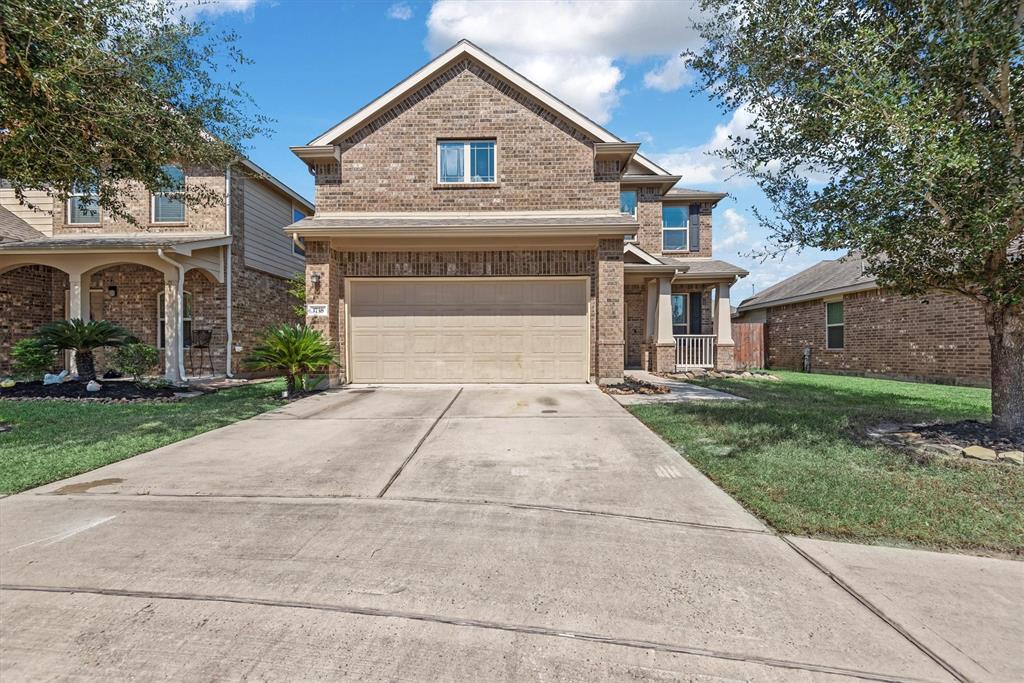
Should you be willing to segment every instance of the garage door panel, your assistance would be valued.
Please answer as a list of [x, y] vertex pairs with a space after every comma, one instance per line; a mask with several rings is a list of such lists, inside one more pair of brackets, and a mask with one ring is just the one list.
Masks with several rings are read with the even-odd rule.
[[484, 280], [425, 280], [353, 281], [350, 286], [349, 321], [351, 380], [357, 382], [585, 382], [588, 376], [588, 293], [585, 281], [560, 278], [521, 280], [496, 278]]

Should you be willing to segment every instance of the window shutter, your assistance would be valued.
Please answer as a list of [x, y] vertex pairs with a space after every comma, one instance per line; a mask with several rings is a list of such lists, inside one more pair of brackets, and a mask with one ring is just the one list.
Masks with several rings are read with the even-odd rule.
[[689, 208], [689, 251], [696, 252], [700, 250], [700, 204], [691, 204]]
[[689, 305], [689, 334], [702, 334], [702, 293], [698, 292], [694, 292], [690, 294]]

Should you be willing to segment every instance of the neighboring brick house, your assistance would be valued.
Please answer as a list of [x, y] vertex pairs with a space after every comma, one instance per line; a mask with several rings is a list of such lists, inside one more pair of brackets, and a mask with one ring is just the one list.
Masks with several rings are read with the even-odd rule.
[[734, 322], [765, 322], [768, 365], [773, 368], [802, 369], [807, 348], [811, 372], [864, 375], [943, 383], [985, 386], [990, 384], [990, 347], [982, 305], [963, 295], [934, 291], [918, 296], [905, 296], [880, 288], [873, 277], [867, 274], [864, 260], [853, 255], [841, 259], [824, 261], [741, 302]]
[[295, 152], [315, 175], [316, 213], [286, 229], [306, 245], [308, 321], [336, 344], [341, 362], [332, 375], [333, 382], [620, 382], [625, 365], [671, 371], [680, 366], [732, 367], [732, 341], [729, 320], [729, 286], [746, 271], [712, 257], [712, 210], [724, 194], [673, 188], [680, 179], [638, 154], [639, 143], [626, 143], [466, 40], [460, 42], [392, 89]]
[[[280, 229], [314, 211], [311, 203], [244, 158], [225, 169], [168, 167], [183, 183], [208, 185], [227, 200], [210, 206], [186, 206], [173, 190], [155, 195], [136, 187], [128, 209], [139, 225], [108, 216], [87, 196], [74, 197], [57, 207], [43, 191], [28, 197], [32, 206], [19, 203], [10, 187], [0, 186], [0, 375], [10, 371], [11, 345], [31, 335], [42, 324], [60, 318], [106, 319], [125, 327], [142, 341], [159, 347], [165, 376], [176, 383], [190, 376], [212, 373], [209, 361], [201, 369], [197, 354], [190, 354], [191, 342], [210, 330], [213, 374], [244, 373], [244, 358], [267, 326], [298, 320], [293, 310], [297, 302], [287, 292], [287, 279], [305, 270], [303, 251]], [[106, 362], [101, 352], [97, 369], [102, 370]]]

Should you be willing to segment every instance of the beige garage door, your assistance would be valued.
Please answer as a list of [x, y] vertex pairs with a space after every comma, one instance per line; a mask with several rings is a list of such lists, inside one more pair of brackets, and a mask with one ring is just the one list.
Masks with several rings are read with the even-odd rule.
[[588, 378], [588, 287], [585, 279], [556, 279], [521, 280], [489, 278], [450, 280], [409, 279], [395, 280], [357, 280], [349, 282], [349, 356], [352, 382], [416, 383], [473, 382], [585, 382]]

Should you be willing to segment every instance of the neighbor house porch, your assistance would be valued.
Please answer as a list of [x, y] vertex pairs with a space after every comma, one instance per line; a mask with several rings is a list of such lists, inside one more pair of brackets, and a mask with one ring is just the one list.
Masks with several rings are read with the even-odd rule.
[[[142, 342], [158, 347], [165, 379], [178, 384], [191, 376], [225, 373], [230, 364], [230, 348], [225, 338], [230, 322], [224, 246], [232, 239], [221, 234], [162, 235], [134, 236], [67, 236], [0, 244], [0, 302], [5, 313], [0, 323], [0, 374], [10, 370], [10, 348], [20, 340], [31, 336], [42, 324], [59, 319], [106, 319], [128, 330]], [[211, 330], [213, 339], [201, 363], [191, 347], [203, 330]], [[108, 366], [102, 349], [97, 355], [97, 369], [101, 371]], [[73, 359], [67, 358], [67, 369], [73, 370]]]
[[707, 258], [673, 258], [652, 255], [631, 244], [627, 244], [624, 267], [625, 366], [657, 372], [670, 372], [687, 369], [734, 369], [734, 342], [731, 331], [730, 289], [738, 278], [746, 275], [746, 271], [726, 262]]

